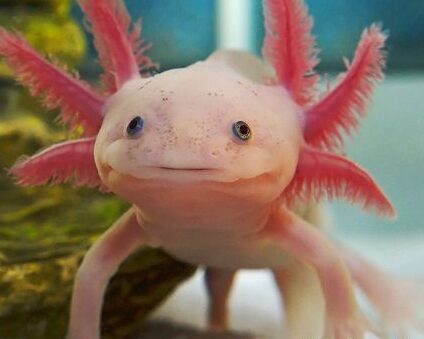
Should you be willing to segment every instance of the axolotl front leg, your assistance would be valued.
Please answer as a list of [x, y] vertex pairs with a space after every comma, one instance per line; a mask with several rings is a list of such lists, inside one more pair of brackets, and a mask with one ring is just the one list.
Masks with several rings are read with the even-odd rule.
[[[319, 278], [326, 305], [326, 321], [325, 338], [345, 339], [350, 338], [354, 339], [363, 337], [367, 329], [367, 321], [362, 315], [355, 301], [353, 282], [350, 274], [336, 247], [326, 237], [323, 233], [282, 206], [275, 211], [265, 231], [270, 238], [284, 251], [291, 253], [300, 261], [314, 268]], [[276, 284], [281, 288], [285, 285]], [[278, 281], [278, 269], [277, 271], [277, 283]]]
[[109, 281], [120, 265], [131, 253], [144, 243], [144, 236], [133, 209], [130, 209], [93, 245], [86, 255], [78, 271], [75, 281], [73, 295], [71, 305], [71, 314], [68, 335], [68, 339], [96, 339], [100, 338], [100, 320], [104, 294]]
[[[362, 338], [368, 327], [367, 320], [362, 315], [356, 303], [353, 286], [353, 280], [338, 248], [326, 236], [323, 232], [292, 212], [282, 206], [274, 210], [266, 227], [258, 237], [257, 248], [262, 241], [271, 242], [276, 247], [281, 249], [281, 256], [286, 256], [289, 252], [295, 259], [292, 263], [280, 268], [273, 268], [275, 279], [285, 304], [288, 323], [288, 338], [296, 339], [311, 334], [318, 337], [322, 337], [321, 333], [325, 331], [324, 337], [330, 339]], [[217, 330], [225, 330], [227, 326], [227, 302], [235, 272], [208, 268], [205, 275], [206, 285], [209, 297], [209, 328]], [[307, 302], [301, 303], [306, 298], [311, 298]], [[255, 252], [255, 244], [251, 249]], [[294, 296], [290, 294], [297, 291]], [[325, 330], [323, 326], [323, 319], [325, 324]]]

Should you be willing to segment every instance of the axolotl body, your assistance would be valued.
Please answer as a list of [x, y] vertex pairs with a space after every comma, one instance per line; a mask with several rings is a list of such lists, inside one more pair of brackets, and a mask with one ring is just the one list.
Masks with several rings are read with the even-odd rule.
[[[130, 82], [109, 102], [104, 124], [97, 138], [95, 151], [97, 164], [103, 182], [118, 195], [134, 204], [138, 222], [142, 224], [147, 243], [161, 247], [184, 261], [208, 266], [235, 269], [240, 266], [248, 268], [279, 267], [287, 260], [285, 255], [275, 255], [278, 250], [271, 243], [265, 242], [258, 248], [257, 237], [267, 223], [281, 193], [281, 188], [288, 185], [295, 172], [301, 141], [301, 134], [297, 115], [298, 109], [288, 98], [288, 94], [280, 87], [271, 88], [246, 78], [221, 61], [218, 53], [207, 61], [198, 63], [187, 68], [169, 71], [147, 80], [137, 80]], [[133, 135], [122, 138], [122, 132], [134, 118], [134, 112], [140, 112], [144, 127]], [[237, 133], [234, 125], [242, 121], [251, 136], [244, 141]], [[278, 113], [282, 106], [286, 108], [283, 114]]]
[[[185, 68], [167, 71], [154, 76], [142, 77], [139, 72], [155, 65], [144, 53], [146, 49], [138, 38], [137, 26], [131, 32], [129, 15], [121, 1], [79, 0], [91, 24], [101, 63], [106, 71], [103, 80], [107, 91], [99, 93], [40, 56], [17, 35], [0, 30], [0, 52], [34, 95], [43, 94], [48, 108], [61, 108], [64, 122], [84, 126], [84, 138], [56, 145], [32, 157], [19, 161], [11, 170], [21, 185], [60, 183], [73, 179], [76, 185], [99, 186], [131, 203], [132, 207], [89, 250], [77, 274], [72, 301], [69, 334], [70, 339], [94, 339], [100, 336], [100, 318], [103, 296], [109, 280], [124, 259], [140, 246], [160, 247], [173, 256], [183, 261], [206, 267], [205, 279], [210, 301], [208, 318], [210, 327], [219, 331], [227, 328], [227, 301], [236, 271], [242, 268], [271, 268], [285, 303], [290, 337], [325, 334], [329, 338], [362, 338], [365, 332], [375, 329], [358, 308], [353, 290], [353, 281], [359, 285], [388, 323], [400, 327], [418, 324], [417, 287], [388, 276], [353, 252], [331, 241], [317, 226], [316, 201], [325, 196], [341, 198], [362, 204], [365, 209], [375, 208], [380, 214], [394, 216], [394, 208], [372, 178], [361, 168], [336, 152], [343, 147], [341, 131], [351, 132], [355, 127], [375, 84], [383, 75], [385, 34], [375, 25], [365, 31], [353, 61], [335, 87], [320, 98], [316, 96], [318, 76], [312, 72], [318, 61], [310, 31], [312, 24], [302, 0], [264, 0], [267, 31], [263, 52], [270, 64], [243, 52], [218, 51], [206, 60]], [[315, 292], [316, 310], [297, 299], [302, 292]], [[319, 316], [320, 300], [325, 312]]]

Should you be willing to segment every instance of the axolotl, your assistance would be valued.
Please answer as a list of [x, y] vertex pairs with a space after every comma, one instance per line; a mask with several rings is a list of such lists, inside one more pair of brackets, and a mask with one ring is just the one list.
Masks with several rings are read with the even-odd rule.
[[[312, 34], [312, 21], [302, 0], [264, 0], [266, 31], [263, 53], [266, 61], [244, 52], [218, 51], [205, 60], [190, 66], [152, 75], [150, 70], [157, 65], [145, 54], [147, 47], [140, 38], [140, 26], [132, 24], [124, 3], [112, 0], [78, 0], [93, 33], [101, 64], [105, 71], [102, 80], [103, 90], [97, 90], [38, 54], [19, 34], [0, 29], [0, 51], [20, 82], [28, 87], [33, 95], [41, 95], [47, 108], [60, 108], [62, 120], [73, 128], [83, 126], [83, 137], [53, 146], [34, 156], [19, 160], [10, 171], [21, 185], [59, 184], [70, 180], [77, 186], [99, 187], [131, 203], [132, 207], [89, 250], [76, 276], [70, 315], [69, 339], [99, 339], [103, 296], [109, 280], [123, 261], [140, 246], [158, 246], [179, 260], [205, 267], [206, 286], [210, 300], [208, 318], [211, 329], [224, 331], [227, 327], [227, 301], [236, 271], [240, 269], [270, 268], [284, 299], [290, 338], [298, 338], [305, 335], [340, 339], [359, 338], [376, 327], [360, 312], [354, 293], [354, 282], [360, 286], [386, 322], [398, 328], [418, 325], [418, 300], [415, 285], [390, 277], [355, 253], [331, 240], [318, 226], [317, 202], [323, 197], [342, 198], [389, 217], [396, 215], [392, 204], [368, 173], [343, 155], [343, 132], [352, 133], [357, 126], [376, 84], [382, 79], [385, 62], [384, 44], [387, 37], [376, 24], [364, 31], [353, 60], [334, 86], [319, 94], [319, 76], [314, 70], [319, 61]], [[306, 330], [318, 321], [322, 323], [321, 330]], [[320, 298], [325, 312], [322, 320], [318, 314]], [[305, 305], [305, 297], [318, 302]]]

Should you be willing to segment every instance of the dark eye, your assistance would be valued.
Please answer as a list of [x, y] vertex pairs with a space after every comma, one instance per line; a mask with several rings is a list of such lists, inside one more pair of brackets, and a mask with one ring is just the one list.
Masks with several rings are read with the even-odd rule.
[[131, 137], [135, 137], [142, 131], [144, 124], [144, 120], [140, 117], [138, 116], [131, 120], [131, 121], [128, 125], [126, 131], [128, 136]]
[[240, 139], [244, 141], [246, 141], [250, 139], [252, 135], [252, 133], [250, 128], [246, 123], [242, 121], [237, 121], [239, 122], [234, 123], [233, 127], [233, 131], [236, 136]]

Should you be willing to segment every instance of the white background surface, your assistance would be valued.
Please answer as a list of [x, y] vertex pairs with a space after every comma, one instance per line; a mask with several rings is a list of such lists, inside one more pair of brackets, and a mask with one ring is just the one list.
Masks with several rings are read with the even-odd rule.
[[[269, 339], [282, 339], [283, 327], [284, 325], [279, 296], [273, 282], [271, 275], [266, 271], [241, 271], [236, 281], [231, 300], [231, 329], [238, 331], [248, 331]], [[424, 288], [424, 236], [418, 237], [380, 237], [358, 236], [343, 234], [350, 238], [347, 243], [364, 254], [375, 263], [389, 271], [400, 275], [422, 279]], [[197, 327], [205, 328], [205, 319], [207, 302], [203, 286], [202, 273], [198, 272], [195, 277], [180, 287], [174, 295], [161, 307], [156, 311], [154, 318], [166, 318], [178, 323], [193, 325]], [[424, 336], [412, 333], [408, 339], [415, 339], [424, 338]]]

